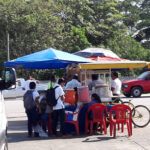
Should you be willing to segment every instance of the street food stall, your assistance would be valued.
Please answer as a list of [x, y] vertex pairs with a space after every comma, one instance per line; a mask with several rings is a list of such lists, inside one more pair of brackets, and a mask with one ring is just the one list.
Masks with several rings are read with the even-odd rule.
[[[107, 61], [103, 62], [89, 63], [84, 64], [86, 63], [79, 64], [78, 68], [80, 71], [81, 80], [83, 87], [87, 87], [91, 74], [99, 74], [99, 77], [102, 78], [107, 86], [103, 87], [105, 90], [102, 91], [104, 97], [101, 97], [101, 101], [104, 102], [110, 102], [112, 97], [109, 94], [109, 92], [105, 92], [104, 94], [104, 91], [110, 91], [111, 73], [111, 71], [117, 70], [118, 71], [122, 69], [127, 69], [132, 70], [136, 68], [141, 68], [148, 67], [148, 68], [150, 67], [150, 63], [145, 61], [125, 61], [111, 62], [113, 61], [106, 62]], [[79, 118], [79, 129], [81, 133], [84, 132], [85, 132], [85, 124], [86, 120], [85, 116], [87, 111], [89, 107], [90, 106], [85, 104], [90, 102], [86, 101], [82, 101], [83, 105], [84, 104], [81, 110], [80, 109]], [[107, 106], [108, 111], [109, 113], [110, 109], [115, 105], [111, 105], [109, 104], [105, 106]], [[87, 94], [83, 93], [83, 97], [84, 96]], [[90, 91], [89, 94], [90, 96]]]
[[[79, 64], [77, 69], [80, 70], [81, 77], [82, 87], [78, 88], [78, 98], [74, 101], [75, 97], [73, 96], [70, 100], [69, 98], [72, 96], [68, 96], [69, 101], [66, 101], [72, 105], [73, 105], [78, 101], [81, 103], [85, 104], [84, 109], [80, 110], [80, 114], [78, 112], [78, 116], [75, 116], [71, 117], [71, 121], [74, 121], [75, 118], [79, 123], [79, 130], [84, 133], [85, 127], [85, 115], [87, 110], [89, 106], [85, 105], [90, 101], [90, 94], [88, 90], [88, 80], [90, 80], [90, 76], [93, 74], [99, 74], [99, 77], [103, 79], [105, 82], [105, 87], [104, 85], [101, 87], [109, 89], [110, 85], [110, 83], [111, 71], [114, 69], [118, 70], [119, 69], [128, 69], [132, 70], [136, 68], [150, 67], [150, 63], [143, 61], [117, 61], [119, 62], [114, 61], [97, 62], [81, 57], [70, 54], [50, 48], [50, 49], [45, 50], [21, 57], [11, 61], [5, 63], [5, 66], [8, 67], [22, 68], [29, 69], [56, 69], [65, 68], [69, 65], [71, 67], [72, 63]], [[106, 97], [100, 97], [105, 101], [109, 100], [104, 98]], [[76, 111], [79, 111], [78, 105]], [[105, 95], [110, 97], [106, 92]], [[72, 102], [72, 98], [74, 102], [73, 104]], [[50, 127], [50, 122], [49, 125]]]
[[[107, 86], [104, 87], [102, 87], [106, 89], [102, 91], [104, 100], [105, 101], [109, 100], [104, 98], [104, 97], [108, 96], [106, 95], [107, 93], [109, 98], [112, 95], [108, 91], [110, 88], [111, 78], [111, 71], [117, 70], [118, 71], [123, 69], [127, 69], [132, 70], [136, 68], [139, 68], [150, 67], [150, 63], [145, 61], [131, 61], [127, 60], [125, 61], [107, 61], [92, 63], [86, 63], [79, 64], [79, 68], [81, 71], [80, 76], [81, 76], [80, 78], [83, 85], [87, 86], [89, 81], [89, 76], [90, 78], [91, 74], [99, 74], [99, 77], [104, 81]], [[107, 91], [107, 92], [104, 93], [104, 91]], [[109, 99], [110, 101], [110, 98]]]

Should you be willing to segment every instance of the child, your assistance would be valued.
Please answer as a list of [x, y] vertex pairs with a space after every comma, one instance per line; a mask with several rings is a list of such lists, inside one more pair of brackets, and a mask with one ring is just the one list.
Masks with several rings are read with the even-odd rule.
[[38, 123], [38, 109], [40, 113], [41, 111], [39, 101], [39, 93], [35, 90], [36, 86], [35, 82], [30, 82], [29, 86], [30, 90], [27, 91], [24, 95], [24, 105], [28, 120], [28, 137], [32, 137], [32, 127], [33, 125], [34, 132], [34, 136], [37, 137], [39, 136], [37, 125]]

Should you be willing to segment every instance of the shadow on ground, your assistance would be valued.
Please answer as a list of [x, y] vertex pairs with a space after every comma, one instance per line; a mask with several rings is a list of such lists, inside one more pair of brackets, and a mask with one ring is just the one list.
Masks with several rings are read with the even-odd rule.
[[43, 140], [58, 140], [56, 139], [61, 140], [59, 139], [64, 140], [62, 139], [67, 140], [68, 140], [68, 141], [72, 139], [77, 139], [75, 138], [81, 139], [81, 142], [98, 142], [105, 141], [113, 139], [113, 137], [105, 137], [102, 135], [90, 136], [90, 137], [87, 135], [88, 136], [84, 135], [79, 136], [65, 137], [52, 137], [50, 134], [50, 136], [46, 138], [40, 137], [33, 137], [31, 138], [27, 137], [27, 132], [21, 132], [19, 133], [8, 133], [8, 143], [13, 143], [25, 141], [34, 141], [38, 140], [36, 141]]

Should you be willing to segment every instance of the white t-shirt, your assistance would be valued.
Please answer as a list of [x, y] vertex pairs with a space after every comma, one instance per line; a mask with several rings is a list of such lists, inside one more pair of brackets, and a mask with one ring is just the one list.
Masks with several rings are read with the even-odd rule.
[[111, 87], [115, 88], [114, 89], [113, 94], [117, 94], [120, 95], [122, 83], [119, 79], [120, 78], [115, 78], [117, 79], [112, 80]]
[[40, 96], [38, 92], [35, 90], [33, 92], [33, 97], [34, 101], [36, 98]]
[[34, 80], [26, 80], [23, 84], [22, 88], [25, 88], [25, 91], [30, 90], [29, 86], [30, 82], [35, 82], [36, 85], [36, 81]]
[[66, 89], [74, 89], [76, 87], [80, 87], [81, 85], [81, 83], [75, 79], [73, 79], [66, 84]]
[[63, 102], [63, 100], [61, 100], [61, 96], [65, 95], [64, 94], [64, 92], [62, 88], [59, 84], [55, 84], [54, 87], [55, 89], [56, 86], [60, 86], [56, 88], [55, 91], [55, 98], [58, 99], [57, 102], [56, 106], [53, 107], [53, 110], [64, 109], [65, 108]]

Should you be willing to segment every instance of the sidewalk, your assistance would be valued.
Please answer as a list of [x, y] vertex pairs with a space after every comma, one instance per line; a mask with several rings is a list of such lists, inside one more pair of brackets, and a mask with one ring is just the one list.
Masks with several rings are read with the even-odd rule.
[[84, 136], [86, 135], [80, 136], [75, 136], [67, 138], [55, 138], [51, 137], [45, 138], [27, 138], [26, 115], [24, 112], [23, 104], [22, 100], [7, 100], [6, 103], [6, 108], [8, 119], [8, 126], [9, 124], [8, 131], [8, 142], [9, 150], [62, 150], [78, 150], [76, 149], [85, 150], [137, 150], [150, 150], [150, 143], [149, 145], [150, 137], [150, 125], [144, 128], [133, 128], [133, 136], [128, 138], [126, 127], [124, 133], [120, 133], [120, 131], [117, 131], [117, 135], [116, 139], [115, 139], [109, 135], [109, 127], [107, 131], [107, 135], [102, 135]]

